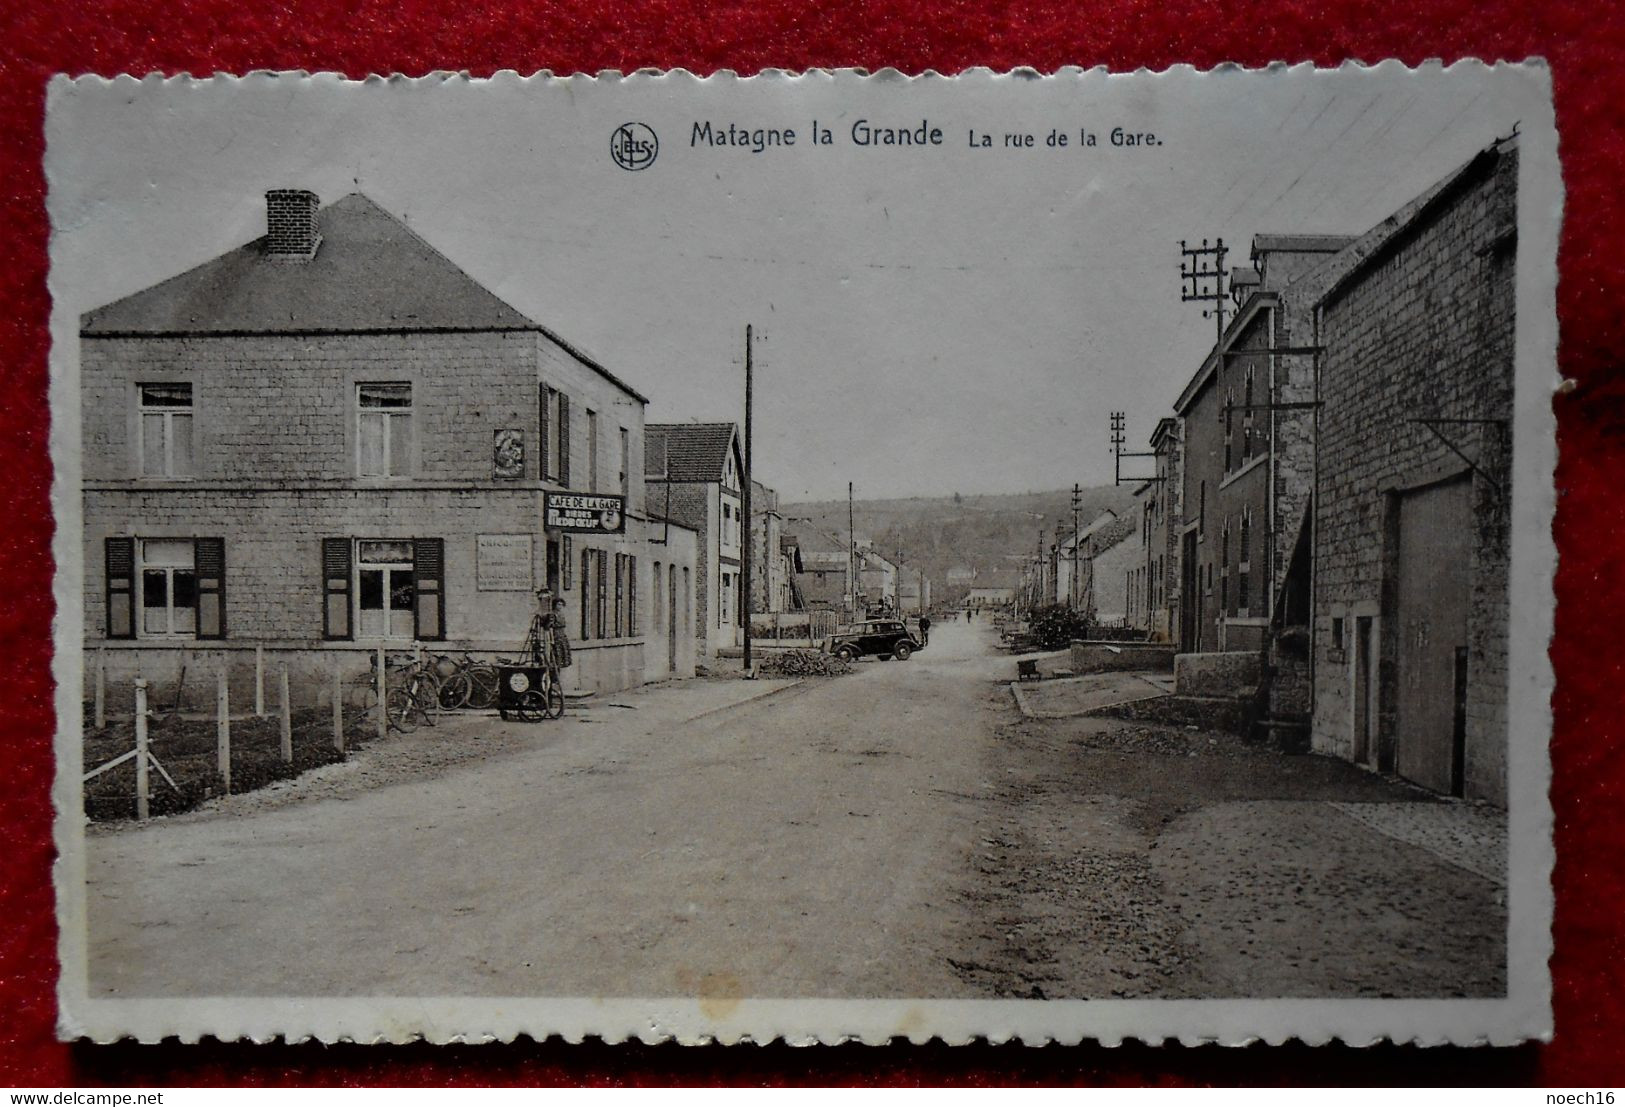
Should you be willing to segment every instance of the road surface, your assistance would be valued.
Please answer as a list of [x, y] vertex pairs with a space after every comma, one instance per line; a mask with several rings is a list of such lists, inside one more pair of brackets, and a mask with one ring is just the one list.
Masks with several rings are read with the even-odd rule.
[[1103, 720], [1022, 721], [1006, 686], [1013, 664], [993, 651], [990, 626], [936, 625], [929, 648], [907, 662], [862, 662], [851, 676], [806, 682], [684, 723], [655, 690], [582, 719], [543, 725], [464, 723], [534, 736], [426, 778], [234, 816], [228, 811], [91, 835], [87, 844], [91, 995], [695, 995], [886, 997], [1492, 993], [1502, 985], [1495, 885], [1423, 850], [1365, 830], [1331, 803], [1415, 801], [1419, 797], [1336, 762], [1236, 749], [1212, 739]]

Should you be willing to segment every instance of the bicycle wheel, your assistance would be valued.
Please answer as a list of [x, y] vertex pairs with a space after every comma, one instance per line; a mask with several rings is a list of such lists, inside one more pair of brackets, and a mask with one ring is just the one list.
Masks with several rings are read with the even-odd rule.
[[407, 687], [401, 686], [389, 690], [386, 703], [387, 715], [389, 726], [404, 733], [415, 731], [424, 719], [423, 711], [417, 699]]
[[546, 690], [546, 698], [545, 709], [547, 718], [556, 719], [563, 716], [565, 704], [565, 699], [561, 684], [556, 679], [548, 682]]
[[478, 710], [487, 710], [496, 705], [498, 691], [498, 673], [495, 667], [479, 663], [465, 671], [470, 686], [465, 706]]
[[454, 673], [440, 685], [438, 696], [439, 707], [446, 710], [454, 710], [467, 707], [472, 685], [468, 671], [459, 671]]
[[520, 722], [536, 722], [547, 718], [548, 705], [541, 690], [533, 688], [523, 693], [518, 699], [513, 710], [515, 716]]

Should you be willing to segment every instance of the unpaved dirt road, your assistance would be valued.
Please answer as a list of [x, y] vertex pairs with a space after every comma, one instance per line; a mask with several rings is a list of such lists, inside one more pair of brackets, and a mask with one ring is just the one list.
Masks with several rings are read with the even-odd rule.
[[692, 719], [693, 694], [649, 692], [585, 721], [536, 727], [490, 721], [489, 753], [401, 783], [314, 793], [307, 801], [180, 818], [88, 838], [90, 994], [108, 996], [215, 995], [728, 995], [817, 997], [1408, 994], [1492, 993], [1502, 985], [1497, 889], [1421, 849], [1370, 834], [1327, 801], [1423, 802], [1418, 795], [1323, 758], [1285, 758], [1192, 734], [1112, 720], [1021, 721], [1006, 686], [1012, 662], [992, 653], [989, 627], [938, 625], [929, 649], [905, 663], [862, 662], [853, 675], [780, 689], [769, 697]]

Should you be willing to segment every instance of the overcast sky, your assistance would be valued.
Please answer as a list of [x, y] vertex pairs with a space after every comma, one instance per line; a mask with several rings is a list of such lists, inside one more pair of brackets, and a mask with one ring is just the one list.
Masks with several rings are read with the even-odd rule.
[[[864, 498], [1018, 491], [1111, 481], [1108, 412], [1126, 410], [1132, 449], [1143, 443], [1213, 342], [1213, 323], [1180, 299], [1178, 240], [1223, 236], [1241, 265], [1255, 232], [1356, 233], [1366, 230], [1531, 112], [1537, 83], [1510, 71], [1461, 65], [1448, 72], [1167, 74], [1051, 80], [937, 79], [657, 80], [340, 85], [262, 78], [189, 87], [136, 82], [55, 89], [48, 128], [57, 338], [72, 341], [78, 314], [175, 274], [263, 233], [265, 189], [309, 187], [327, 202], [363, 190], [509, 303], [591, 353], [650, 398], [649, 421], [741, 419], [744, 325], [757, 328], [757, 475], [789, 500], [842, 497], [850, 479]], [[795, 129], [797, 145], [763, 152], [689, 145], [694, 122]], [[648, 124], [662, 142], [653, 166], [627, 173], [609, 157], [611, 131], [630, 119]], [[940, 147], [857, 148], [850, 127], [857, 121], [942, 129]], [[1156, 133], [1162, 145], [1112, 148], [1112, 127]], [[1032, 132], [1032, 149], [1003, 149], [1005, 132]], [[1052, 127], [1070, 135], [1066, 149], [1045, 144]], [[836, 141], [812, 145], [814, 118]], [[1080, 127], [1099, 135], [1098, 147], [1079, 148]], [[972, 129], [1001, 146], [971, 149]]]

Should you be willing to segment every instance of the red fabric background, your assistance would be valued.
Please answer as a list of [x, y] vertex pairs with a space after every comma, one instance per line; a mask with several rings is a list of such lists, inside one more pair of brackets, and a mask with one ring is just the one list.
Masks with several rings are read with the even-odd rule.
[[[292, 0], [260, 6], [233, 0], [10, 0], [0, 4], [0, 297], [0, 371], [6, 383], [0, 495], [0, 638], [8, 654], [0, 706], [0, 781], [0, 1081], [9, 1084], [612, 1084], [1393, 1083], [1625, 1084], [1625, 765], [1620, 707], [1620, 627], [1625, 609], [1625, 525], [1618, 490], [1625, 453], [1625, 380], [1620, 380], [1625, 239], [1625, 105], [1618, 68], [1625, 60], [1625, 8], [1576, 0], [1377, 0], [1281, 0], [1265, 5], [1182, 0], [879, 2], [644, 0], [614, 6], [593, 1]], [[710, 1048], [535, 1044], [502, 1047], [68, 1046], [53, 1042], [56, 933], [51, 888], [50, 468], [47, 444], [47, 229], [41, 161], [45, 80], [53, 73], [241, 72], [259, 68], [383, 72], [685, 68], [698, 72], [839, 66], [954, 72], [966, 67], [1105, 65], [1115, 69], [1285, 61], [1519, 59], [1544, 55], [1553, 69], [1567, 202], [1560, 260], [1561, 369], [1578, 387], [1556, 403], [1560, 430], [1556, 667], [1553, 806], [1556, 814], [1555, 1042], [1513, 1049], [1052, 1047]]]

